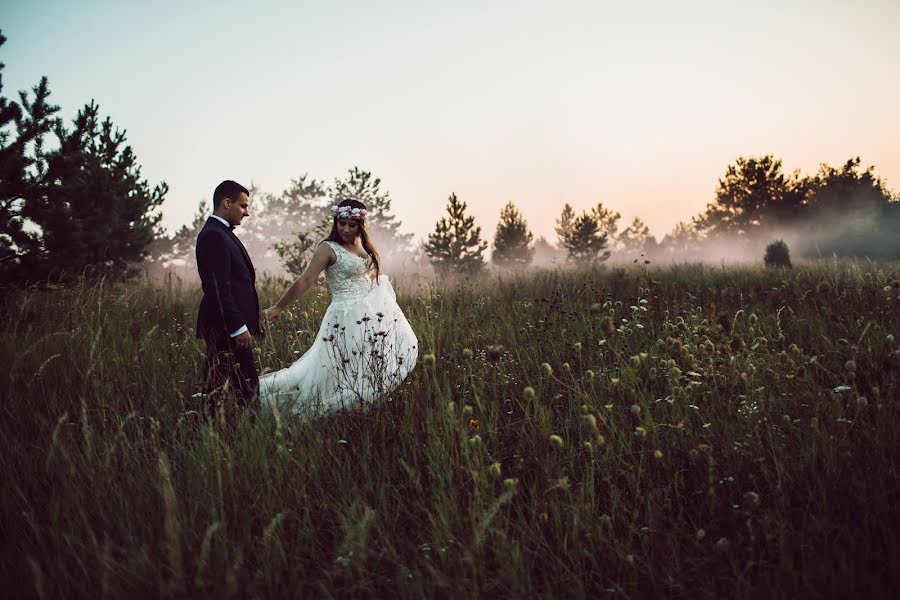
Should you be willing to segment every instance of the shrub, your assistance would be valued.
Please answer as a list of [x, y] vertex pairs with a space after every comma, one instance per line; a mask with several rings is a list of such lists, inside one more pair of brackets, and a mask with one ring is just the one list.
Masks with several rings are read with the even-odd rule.
[[782, 239], [767, 245], [765, 253], [764, 260], [766, 267], [775, 267], [792, 268], [789, 249], [786, 243]]

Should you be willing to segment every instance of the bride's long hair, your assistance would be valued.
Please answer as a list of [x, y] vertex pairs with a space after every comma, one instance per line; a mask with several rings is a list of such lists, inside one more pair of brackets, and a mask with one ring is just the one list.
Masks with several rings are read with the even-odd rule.
[[[371, 259], [373, 264], [377, 281], [380, 274], [380, 255], [371, 238], [365, 224], [365, 220], [357, 220], [359, 235], [364, 249]], [[338, 219], [334, 216], [331, 230], [325, 241], [333, 241], [339, 244], [343, 243], [337, 228]], [[346, 198], [340, 202], [337, 206], [350, 206], [351, 209], [355, 208], [366, 209], [365, 205], [356, 199]]]

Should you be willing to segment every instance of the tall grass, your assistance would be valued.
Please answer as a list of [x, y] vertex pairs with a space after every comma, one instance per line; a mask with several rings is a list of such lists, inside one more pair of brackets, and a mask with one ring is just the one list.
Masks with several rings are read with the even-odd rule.
[[[897, 265], [842, 263], [802, 265], [790, 272], [678, 265], [662, 270], [546, 271], [474, 281], [442, 281], [412, 289], [398, 299], [420, 340], [420, 364], [390, 400], [371, 410], [348, 412], [310, 423], [271, 415], [230, 424], [200, 422], [196, 416], [201, 348], [192, 333], [199, 290], [174, 281], [7, 291], [0, 305], [4, 451], [0, 454], [3, 574], [7, 589], [37, 596], [305, 596], [542, 595], [711, 596], [883, 594], [899, 582], [900, 532], [897, 528], [900, 365], [900, 276]], [[329, 298], [321, 291], [302, 300], [259, 347], [262, 370], [285, 367], [311, 344]], [[283, 285], [269, 280], [260, 287], [264, 304], [278, 296]]]

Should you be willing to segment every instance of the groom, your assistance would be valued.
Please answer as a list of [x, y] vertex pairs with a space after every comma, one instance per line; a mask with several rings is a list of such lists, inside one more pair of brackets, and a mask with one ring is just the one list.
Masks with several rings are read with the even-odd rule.
[[215, 415], [230, 389], [239, 408], [257, 409], [259, 378], [253, 351], [253, 336], [263, 333], [259, 320], [259, 302], [255, 286], [255, 270], [244, 246], [232, 231], [249, 213], [250, 199], [248, 189], [234, 181], [226, 180], [217, 186], [213, 195], [213, 212], [197, 237], [196, 256], [203, 294], [199, 309], [196, 335], [205, 341], [204, 388], [205, 408], [209, 417]]

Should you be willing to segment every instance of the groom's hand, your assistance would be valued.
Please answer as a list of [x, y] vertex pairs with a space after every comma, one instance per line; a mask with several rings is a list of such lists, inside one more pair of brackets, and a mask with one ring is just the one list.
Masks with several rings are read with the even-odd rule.
[[252, 348], [252, 336], [248, 330], [239, 335], [234, 338], [237, 349], [246, 350]]

